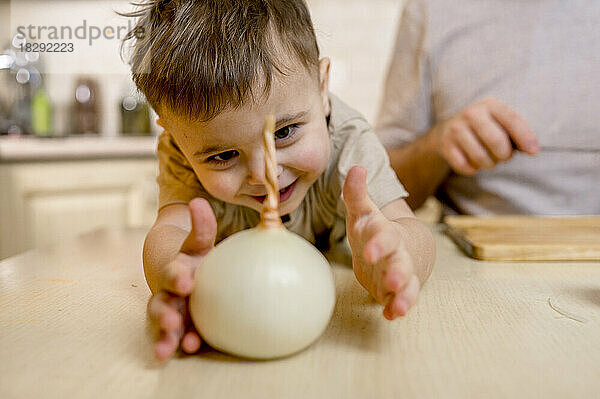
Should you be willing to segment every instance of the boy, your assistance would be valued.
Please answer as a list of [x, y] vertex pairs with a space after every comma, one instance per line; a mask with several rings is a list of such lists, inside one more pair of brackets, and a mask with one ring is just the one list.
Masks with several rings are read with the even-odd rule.
[[197, 351], [202, 341], [189, 320], [186, 299], [192, 291], [194, 269], [215, 243], [236, 232], [257, 225], [264, 195], [264, 159], [261, 135], [265, 114], [275, 114], [280, 206], [279, 210], [286, 227], [321, 247], [342, 254], [348, 241], [352, 250], [352, 263], [357, 279], [384, 308], [384, 316], [391, 320], [406, 313], [415, 302], [421, 284], [429, 277], [434, 259], [434, 245], [430, 231], [416, 219], [402, 198], [407, 195], [389, 165], [387, 156], [365, 120], [328, 92], [329, 59], [320, 58], [310, 16], [303, 0], [272, 0], [212, 1], [150, 1], [144, 9], [129, 15], [141, 17], [129, 40], [137, 33], [131, 63], [135, 82], [159, 115], [159, 123], [165, 130], [159, 140], [159, 214], [146, 238], [143, 255], [146, 279], [153, 294], [148, 305], [149, 318], [161, 332], [155, 346], [155, 356], [161, 360], [170, 358], [179, 347], [189, 353]]

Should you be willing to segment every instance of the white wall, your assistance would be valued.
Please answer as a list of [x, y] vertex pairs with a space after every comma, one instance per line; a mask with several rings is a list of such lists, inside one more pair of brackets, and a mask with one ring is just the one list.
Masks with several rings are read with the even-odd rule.
[[393, 0], [308, 0], [323, 57], [328, 55], [332, 60], [331, 90], [342, 99], [362, 112], [372, 124], [380, 99], [381, 90], [396, 30], [396, 26], [402, 7], [403, 1]]
[[[402, 1], [394, 0], [308, 0], [321, 49], [322, 55], [332, 58], [331, 90], [344, 100], [362, 112], [371, 122], [375, 116]], [[119, 129], [118, 100], [123, 93], [133, 90], [127, 66], [122, 63], [118, 51], [119, 40], [96, 40], [92, 46], [87, 45], [86, 40], [75, 40], [76, 50], [73, 54], [43, 54], [44, 68], [48, 73], [47, 85], [55, 106], [55, 120], [58, 133], [66, 132], [69, 107], [72, 101], [75, 80], [78, 75], [94, 75], [100, 83], [103, 116], [101, 130], [104, 135], [116, 135]], [[115, 15], [114, 10], [125, 10], [129, 8], [129, 0], [96, 0], [92, 1], [70, 0], [49, 1], [37, 0], [13, 0], [9, 9], [6, 2], [0, 2], [0, 9], [4, 18], [10, 15], [10, 27], [14, 33], [17, 26], [26, 24], [79, 26], [84, 19], [90, 24], [103, 26], [124, 24], [123, 19]], [[7, 23], [0, 23], [0, 37], [6, 37]]]
[[10, 35], [9, 34], [10, 27], [9, 18], [9, 2], [0, 0], [0, 46], [4, 46]]

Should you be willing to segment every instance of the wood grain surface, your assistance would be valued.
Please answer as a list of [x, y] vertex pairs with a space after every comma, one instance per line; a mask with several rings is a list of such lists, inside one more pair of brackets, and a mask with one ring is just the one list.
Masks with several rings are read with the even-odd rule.
[[273, 361], [244, 361], [207, 349], [196, 355], [179, 357], [163, 364], [152, 359], [152, 337], [146, 321], [146, 306], [149, 296], [141, 266], [141, 251], [145, 230], [102, 230], [56, 247], [40, 249], [0, 262], [0, 398], [433, 398], [473, 397], [498, 398], [596, 398], [600, 390], [600, 263], [522, 263], [478, 262], [467, 257], [436, 227], [437, 264], [418, 301], [407, 317], [390, 323], [381, 316], [381, 307], [374, 303], [356, 281], [350, 268], [334, 264], [338, 300], [330, 325], [318, 342], [295, 356]]
[[489, 216], [485, 217], [465, 216], [448, 216], [443, 220], [447, 226], [446, 232], [469, 256], [482, 260], [515, 261], [529, 261], [600, 260], [600, 217], [595, 216], [575, 217], [508, 216]]

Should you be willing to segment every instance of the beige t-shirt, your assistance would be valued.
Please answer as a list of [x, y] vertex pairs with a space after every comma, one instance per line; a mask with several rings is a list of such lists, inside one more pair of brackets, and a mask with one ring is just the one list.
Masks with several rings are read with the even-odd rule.
[[[289, 214], [289, 220], [283, 219], [287, 229], [298, 234], [323, 249], [327, 247], [343, 252], [344, 256], [349, 254], [345, 228], [345, 207], [342, 197], [342, 189], [347, 173], [353, 165], [361, 165], [367, 169], [367, 191], [372, 200], [380, 208], [393, 201], [408, 196], [389, 164], [388, 156], [367, 121], [356, 111], [349, 107], [334, 96], [330, 95], [331, 112], [328, 123], [328, 129], [331, 148], [331, 153], [327, 168], [312, 186], [299, 206]], [[171, 204], [187, 203], [197, 196], [208, 200], [215, 214], [218, 227], [217, 242], [236, 232], [256, 226], [259, 222], [260, 214], [254, 210], [243, 206], [227, 203], [212, 197], [202, 186], [189, 163], [170, 135], [166, 131], [161, 134], [158, 144], [158, 153], [160, 170], [157, 180], [159, 187], [159, 209]]]

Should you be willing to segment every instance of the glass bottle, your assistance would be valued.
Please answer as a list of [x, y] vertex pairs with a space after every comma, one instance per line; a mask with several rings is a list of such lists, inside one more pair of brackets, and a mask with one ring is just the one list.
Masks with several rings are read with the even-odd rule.
[[140, 99], [133, 95], [127, 95], [122, 98], [120, 102], [121, 128], [121, 134], [126, 135], [151, 135], [150, 120], [150, 110], [146, 101]]
[[95, 80], [91, 78], [84, 78], [82, 77], [77, 80], [74, 95], [72, 107], [71, 130], [72, 134], [99, 134], [99, 97], [98, 86]]
[[33, 96], [31, 103], [31, 125], [33, 133], [37, 136], [42, 137], [48, 137], [52, 135], [52, 105], [48, 94], [44, 88], [40, 87], [36, 91]]

